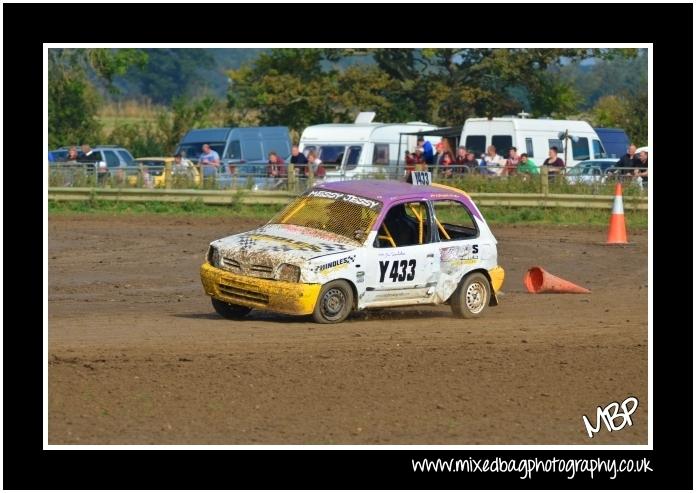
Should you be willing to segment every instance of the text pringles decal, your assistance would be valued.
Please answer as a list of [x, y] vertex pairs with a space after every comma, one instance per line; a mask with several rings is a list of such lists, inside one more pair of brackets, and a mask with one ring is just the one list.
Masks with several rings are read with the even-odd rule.
[[326, 273], [330, 271], [334, 271], [342, 269], [355, 262], [355, 255], [349, 256], [323, 264], [315, 268], [317, 272]]
[[373, 209], [378, 207], [381, 203], [369, 199], [349, 194], [334, 192], [323, 190], [314, 190], [307, 195], [310, 197], [326, 198], [348, 202]]

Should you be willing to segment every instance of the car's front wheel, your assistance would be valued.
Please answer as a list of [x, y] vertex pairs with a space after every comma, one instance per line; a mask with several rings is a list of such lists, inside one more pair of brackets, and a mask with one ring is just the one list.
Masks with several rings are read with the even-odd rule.
[[487, 277], [483, 274], [479, 272], [474, 272], [463, 278], [458, 287], [453, 294], [450, 303], [453, 314], [458, 317], [465, 318], [478, 318], [484, 312], [490, 301], [491, 293], [491, 287]]
[[347, 281], [341, 280], [337, 280], [328, 283], [323, 286], [320, 292], [313, 314], [314, 320], [318, 323], [338, 323], [343, 321], [351, 313], [353, 306], [353, 292], [351, 287]]
[[253, 309], [238, 305], [226, 303], [226, 302], [211, 298], [212, 304], [216, 312], [223, 317], [228, 319], [237, 320], [242, 318], [248, 314]]

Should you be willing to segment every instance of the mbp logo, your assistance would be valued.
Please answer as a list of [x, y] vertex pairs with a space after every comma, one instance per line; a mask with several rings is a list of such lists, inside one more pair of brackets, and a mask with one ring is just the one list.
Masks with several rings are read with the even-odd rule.
[[[621, 403], [615, 402], [609, 404], [603, 409], [598, 406], [596, 413], [596, 428], [591, 425], [589, 419], [585, 416], [582, 417], [587, 431], [590, 438], [596, 433], [600, 431], [603, 421], [608, 431], [618, 431], [624, 428], [626, 425], [631, 426], [632, 424], [631, 416], [637, 408], [639, 402], [637, 398], [633, 397], [629, 397]], [[617, 427], [616, 421], [619, 417], [621, 419], [620, 423]]]

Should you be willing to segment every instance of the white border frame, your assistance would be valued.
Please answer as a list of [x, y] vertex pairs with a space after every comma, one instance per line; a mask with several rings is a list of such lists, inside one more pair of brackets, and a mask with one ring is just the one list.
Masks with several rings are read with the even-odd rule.
[[[43, 228], [43, 349], [44, 356], [43, 371], [43, 450], [141, 450], [145, 449], [176, 450], [378, 450], [591, 450], [653, 450], [653, 408], [652, 404], [653, 388], [653, 260], [651, 254], [653, 250], [652, 226], [653, 222], [653, 185], [648, 188], [648, 400], [648, 444], [638, 445], [399, 445], [52, 445], [48, 443], [48, 204], [48, 169], [43, 166], [43, 197], [44, 201]], [[653, 146], [653, 43], [466, 43], [462, 44], [442, 43], [295, 43], [288, 44], [268, 43], [200, 43], [43, 43], [43, 96], [44, 156], [48, 156], [48, 49], [53, 48], [292, 48], [514, 48], [643, 48], [648, 50], [648, 145], [651, 151], [651, 161]], [[0, 87], [2, 78], [0, 69]]]

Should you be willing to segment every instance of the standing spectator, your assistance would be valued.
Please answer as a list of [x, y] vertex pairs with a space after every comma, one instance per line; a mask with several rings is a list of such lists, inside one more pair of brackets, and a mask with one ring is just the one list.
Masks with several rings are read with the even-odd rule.
[[423, 156], [425, 164], [433, 164], [433, 147], [430, 141], [426, 141], [423, 137], [418, 137], [417, 142], [417, 148], [420, 147], [423, 151]]
[[520, 156], [518, 156], [516, 147], [512, 146], [509, 151], [509, 156], [507, 160], [504, 168], [502, 174], [506, 176], [511, 176], [515, 174], [517, 170], [520, 160]]
[[269, 177], [277, 178], [286, 177], [287, 175], [287, 169], [284, 160], [278, 156], [278, 155], [275, 151], [271, 151], [268, 156], [269, 157], [267, 171]]
[[558, 174], [561, 170], [565, 168], [565, 164], [563, 160], [558, 156], [558, 149], [556, 146], [552, 146], [549, 150], [549, 157], [544, 161], [543, 166], [548, 166], [550, 175], [554, 175]]
[[[501, 174], [505, 165], [505, 159], [501, 156], [497, 154], [496, 146], [489, 145], [487, 149], [487, 153], [482, 156], [482, 166], [492, 167], [492, 171], [493, 174], [497, 175]], [[490, 175], [491, 171], [488, 171]]]
[[471, 150], [467, 150], [466, 155], [466, 159], [463, 164], [471, 169], [469, 170], [471, 171], [475, 171], [477, 170], [479, 166], [479, 162], [478, 161], [475, 157], [475, 153]]
[[79, 155], [76, 146], [71, 146], [68, 151], [66, 158], [65, 157], [66, 162], [77, 162], [79, 158]]
[[533, 160], [529, 159], [527, 153], [522, 153], [520, 156], [520, 160], [517, 168], [517, 172], [528, 175], [539, 175], [539, 170], [537, 166]]
[[299, 151], [299, 145], [293, 145], [291, 152], [290, 163], [294, 164], [296, 169], [298, 169], [300, 176], [306, 177], [308, 174], [307, 165], [308, 161], [305, 155]]
[[641, 188], [648, 185], [648, 155], [647, 151], [641, 151], [638, 156], [638, 161], [637, 168], [635, 174], [640, 181]]
[[103, 183], [106, 179], [108, 175], [108, 171], [107, 166], [105, 161], [101, 160], [101, 156], [99, 153], [95, 153], [88, 144], [82, 144], [81, 148], [83, 155], [78, 157], [77, 161], [84, 163], [91, 163], [95, 166], [98, 166], [97, 175], [97, 179], [98, 183]]
[[453, 160], [450, 153], [446, 152], [443, 156], [441, 164], [442, 168], [442, 173], [444, 177], [451, 177], [453, 172], [452, 165], [454, 161]]
[[467, 165], [467, 151], [464, 146], [460, 146], [457, 151], [454, 161], [454, 173], [459, 174], [465, 173], [464, 167]]
[[617, 171], [622, 175], [630, 175], [634, 174], [634, 170], [630, 168], [637, 168], [640, 161], [639, 155], [636, 154], [636, 148], [635, 144], [631, 143], [627, 149], [627, 154], [623, 155], [619, 160], [616, 165], [616, 167], [621, 169]]
[[308, 162], [308, 165], [312, 167], [313, 174], [317, 178], [324, 178], [326, 172], [321, 160], [317, 156], [315, 151], [311, 150], [308, 154], [307, 158]]
[[202, 153], [199, 158], [199, 164], [201, 167], [203, 177], [208, 177], [215, 176], [220, 165], [220, 158], [218, 153], [211, 148], [209, 144], [204, 144], [202, 147]]

